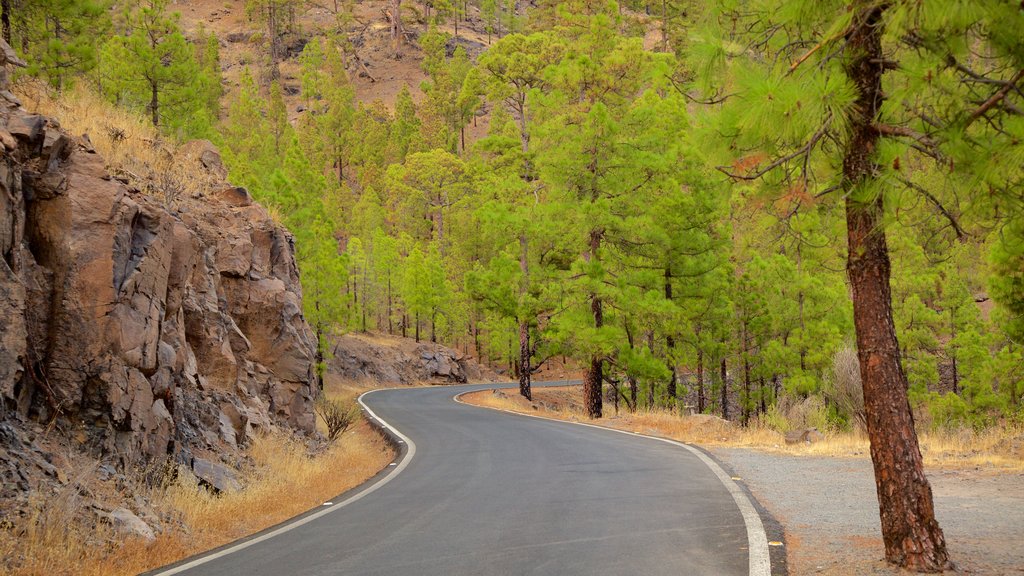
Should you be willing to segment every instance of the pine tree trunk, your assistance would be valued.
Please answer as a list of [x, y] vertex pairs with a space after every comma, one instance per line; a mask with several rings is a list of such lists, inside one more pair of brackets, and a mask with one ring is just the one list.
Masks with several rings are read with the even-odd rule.
[[390, 271], [388, 276], [387, 307], [388, 329], [388, 335], [393, 334], [392, 306], [392, 288]]
[[[528, 400], [532, 400], [531, 381], [531, 357], [529, 323], [526, 318], [521, 318], [519, 322], [518, 331], [520, 349], [519, 354], [519, 386], [521, 395]], [[526, 234], [521, 234], [519, 238], [520, 246], [520, 266], [522, 277], [520, 288], [520, 296], [523, 297], [527, 293], [529, 280], [528, 241]]]
[[403, 34], [401, 18], [401, 0], [389, 0], [389, 11], [391, 14], [391, 32], [393, 47], [393, 55], [396, 59], [400, 57], [401, 52], [402, 34]]
[[[667, 364], [670, 371], [670, 377], [667, 384], [666, 395], [669, 407], [673, 408], [675, 407], [677, 391], [677, 373], [673, 354], [675, 342], [672, 335], [669, 332], [666, 336], [666, 353]], [[664, 295], [666, 300], [671, 302], [672, 298], [672, 274], [671, 267], [667, 265], [664, 271]]]
[[723, 419], [728, 420], [729, 418], [728, 393], [727, 364], [726, 358], [723, 356], [720, 362], [721, 392], [721, 407]]
[[419, 312], [416, 312], [415, 317], [415, 340], [418, 344], [420, 341], [420, 325]]
[[589, 366], [584, 378], [584, 399], [588, 417], [593, 419], [600, 418], [602, 414], [602, 399], [603, 359], [599, 358], [592, 358]]
[[520, 321], [518, 326], [519, 342], [519, 386], [520, 394], [528, 400], [532, 400], [531, 381], [531, 359], [530, 346], [529, 323], [525, 321]]
[[907, 393], [908, 383], [902, 367], [891, 307], [890, 264], [884, 228], [884, 193], [872, 194], [873, 198], [863, 200], [865, 184], [872, 180], [877, 169], [873, 156], [878, 146], [879, 133], [872, 127], [884, 99], [882, 91], [883, 53], [881, 43], [884, 25], [882, 14], [887, 5], [867, 0], [858, 0], [853, 3], [855, 14], [847, 40], [846, 72], [858, 90], [858, 97], [847, 121], [851, 135], [844, 152], [843, 170], [848, 240], [847, 270], [851, 286], [858, 354], [886, 558], [890, 562], [909, 569], [925, 572], [940, 571], [950, 567], [943, 533], [934, 516], [932, 492], [924, 473], [922, 459]]
[[158, 85], [156, 82], [150, 81], [151, 95], [151, 99], [149, 107], [151, 112], [151, 120], [153, 126], [159, 126], [159, 94]]
[[[315, 354], [315, 378], [318, 391], [322, 391], [324, 387], [323, 373], [324, 367], [324, 338], [322, 326], [319, 321], [316, 324], [316, 332], [317, 346]], [[315, 305], [316, 309], [319, 310], [319, 300]]]
[[482, 354], [480, 341], [479, 336], [479, 328], [478, 324], [474, 321], [473, 329], [474, 341], [474, 346], [476, 357], [478, 362], [482, 362]]
[[[747, 426], [749, 423], [751, 408], [751, 380], [750, 367], [748, 355], [748, 351], [745, 348], [743, 362], [744, 368], [744, 389], [742, 411], [742, 422], [743, 426]], [[746, 343], [743, 347], [746, 348]]]
[[704, 356], [702, 350], [698, 349], [697, 354], [697, 367], [698, 377], [697, 381], [698, 389], [698, 405], [697, 409], [698, 413], [702, 414], [704, 413], [706, 401], [705, 396], [704, 373]]
[[[588, 369], [585, 375], [583, 388], [584, 402], [588, 417], [593, 419], [602, 417], [603, 357], [595, 355], [591, 357]], [[603, 311], [601, 298], [596, 294], [591, 294], [591, 311], [595, 328], [601, 328], [603, 324]], [[602, 234], [601, 230], [592, 230], [590, 234], [590, 258], [597, 258], [600, 246]]]
[[765, 380], [763, 374], [759, 378], [759, 393], [760, 405], [759, 414], [765, 414], [767, 409], [766, 400], [766, 391]]

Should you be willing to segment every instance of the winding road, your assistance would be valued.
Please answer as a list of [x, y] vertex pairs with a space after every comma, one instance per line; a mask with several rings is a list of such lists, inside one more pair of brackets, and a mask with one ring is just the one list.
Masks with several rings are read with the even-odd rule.
[[768, 576], [770, 570], [762, 522], [745, 494], [704, 453], [683, 445], [600, 428], [533, 418], [457, 403], [454, 395], [494, 385], [380, 390], [365, 394], [360, 400], [369, 415], [401, 438], [402, 451], [394, 463], [369, 483], [304, 516], [223, 548], [150, 573], [165, 576], [172, 574], [234, 576], [283, 575], [419, 576], [546, 575], [735, 575]]

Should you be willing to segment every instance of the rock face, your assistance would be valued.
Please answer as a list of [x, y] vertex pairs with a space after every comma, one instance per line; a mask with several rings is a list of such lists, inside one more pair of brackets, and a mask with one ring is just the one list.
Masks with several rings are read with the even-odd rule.
[[[273, 222], [261, 206], [217, 193], [230, 188], [226, 183], [170, 210], [157, 198], [141, 193], [112, 178], [86, 138], [70, 137], [53, 120], [27, 113], [13, 103], [0, 108], [0, 218], [0, 415], [13, 413], [43, 422], [55, 421], [89, 451], [124, 467], [172, 458], [191, 466], [195, 455], [244, 444], [255, 430], [278, 424], [310, 433], [315, 427], [313, 376], [314, 339], [301, 313], [301, 293], [290, 233]], [[195, 145], [196, 169], [218, 174], [224, 169], [209, 143]]]
[[331, 372], [351, 380], [370, 380], [383, 383], [408, 384], [425, 382], [441, 384], [452, 383], [464, 383], [470, 380], [494, 380], [493, 375], [456, 350], [438, 344], [422, 342], [418, 343], [408, 339], [382, 335], [350, 334], [336, 338], [332, 347], [328, 368]]

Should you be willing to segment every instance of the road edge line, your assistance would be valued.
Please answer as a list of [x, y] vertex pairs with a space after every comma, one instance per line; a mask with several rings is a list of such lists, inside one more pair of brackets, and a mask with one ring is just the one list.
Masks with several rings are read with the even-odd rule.
[[342, 501], [312, 513], [304, 513], [264, 533], [245, 538], [233, 544], [228, 544], [222, 549], [203, 554], [193, 560], [162, 570], [158, 568], [154, 571], [145, 573], [151, 576], [171, 576], [178, 574], [260, 543], [297, 528], [338, 510], [363, 498], [387, 484], [404, 470], [415, 455], [416, 447], [414, 442], [378, 415], [363, 402], [364, 397], [372, 393], [384, 390], [406, 389], [403, 387], [374, 389], [363, 393], [357, 398], [357, 402], [367, 414], [372, 424], [376, 425], [398, 438], [399, 443], [404, 443], [407, 448], [404, 454], [399, 450], [399, 461], [391, 472]]
[[748, 568], [749, 576], [771, 576], [771, 563], [767, 535], [761, 518], [749, 496], [737, 485], [719, 464], [701, 450], [682, 442], [666, 438], [638, 433], [594, 424], [564, 420], [493, 407], [471, 404], [460, 399], [463, 395], [479, 391], [464, 391], [453, 396], [453, 400], [459, 404], [497, 411], [520, 416], [577, 425], [629, 435], [663, 442], [684, 448], [699, 458], [719, 479], [733, 498], [743, 518], [746, 529], [748, 542]]

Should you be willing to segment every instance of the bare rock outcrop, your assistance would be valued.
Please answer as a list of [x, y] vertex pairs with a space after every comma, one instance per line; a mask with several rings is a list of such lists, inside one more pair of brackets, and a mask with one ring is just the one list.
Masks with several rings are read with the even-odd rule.
[[426, 382], [438, 384], [464, 383], [468, 381], [495, 381], [497, 376], [459, 351], [435, 343], [419, 342], [394, 336], [363, 334], [348, 334], [335, 339], [328, 364], [328, 370], [346, 379], [359, 380], [369, 380], [382, 383], [409, 384]]
[[[237, 192], [225, 200], [219, 191], [231, 189], [226, 183], [172, 208], [110, 176], [87, 139], [70, 136], [54, 120], [31, 114], [11, 102], [0, 106], [0, 308], [0, 415], [13, 413], [42, 422], [54, 422], [96, 456], [125, 467], [173, 459], [190, 466], [197, 457], [244, 444], [256, 430], [278, 425], [312, 433], [315, 425], [313, 375], [314, 338], [302, 315], [301, 294], [292, 237], [257, 204], [237, 201]], [[195, 168], [219, 175], [223, 169], [211, 145], [199, 143]]]

